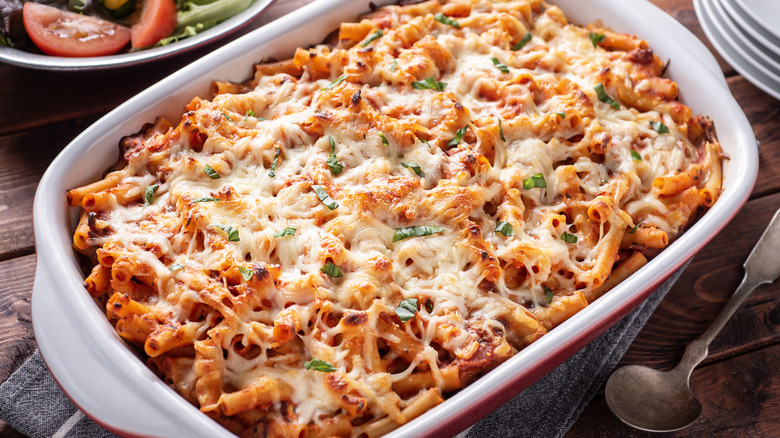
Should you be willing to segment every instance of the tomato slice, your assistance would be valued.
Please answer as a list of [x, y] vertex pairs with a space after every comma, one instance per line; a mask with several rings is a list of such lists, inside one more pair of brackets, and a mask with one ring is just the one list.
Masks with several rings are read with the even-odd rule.
[[146, 0], [144, 3], [140, 20], [131, 27], [132, 34], [131, 43], [132, 47], [139, 48], [151, 46], [157, 43], [161, 39], [171, 35], [177, 24], [177, 9], [174, 0]]
[[41, 4], [30, 2], [26, 2], [23, 8], [23, 21], [26, 32], [37, 47], [46, 54], [67, 57], [84, 57], [101, 56], [114, 54], [121, 50], [130, 40], [131, 33], [129, 28], [99, 18], [82, 15]]

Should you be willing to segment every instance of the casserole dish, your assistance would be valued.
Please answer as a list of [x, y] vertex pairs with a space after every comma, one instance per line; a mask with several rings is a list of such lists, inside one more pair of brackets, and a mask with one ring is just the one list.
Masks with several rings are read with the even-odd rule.
[[[119, 343], [100, 312], [83, 293], [80, 274], [70, 250], [69, 234], [74, 216], [61, 203], [62, 189], [77, 186], [97, 176], [85, 168], [111, 162], [115, 142], [132, 128], [161, 114], [166, 117], [174, 116], [192, 95], [206, 95], [211, 78], [240, 81], [250, 63], [266, 57], [285, 58], [297, 46], [306, 46], [320, 40], [342, 19], [366, 11], [366, 2], [353, 0], [340, 2], [338, 12], [328, 11], [333, 3], [318, 2], [199, 61], [151, 88], [107, 116], [79, 137], [55, 162], [43, 180], [36, 204], [36, 230], [38, 241], [50, 244], [42, 250], [34, 296], [35, 327], [43, 355], [66, 391], [91, 416], [108, 427], [125, 434], [168, 436], [186, 434], [226, 436], [224, 432], [171, 391], [138, 361], [132, 358], [132, 352]], [[426, 415], [395, 432], [399, 436], [454, 433], [498, 405], [571, 354], [627, 312], [688, 258], [728, 221], [747, 197], [756, 174], [756, 153], [749, 127], [718, 75], [708, 69], [712, 63], [686, 62], [677, 71], [698, 71], [696, 87], [691, 78], [675, 77], [686, 92], [699, 97], [685, 100], [699, 113], [704, 108], [722, 108], [712, 114], [720, 129], [727, 128], [722, 140], [732, 160], [727, 170], [726, 191], [720, 202], [694, 227], [671, 247], [620, 287], [594, 303], [592, 309], [562, 325], [541, 340], [542, 346], [533, 345]], [[603, 2], [592, 2], [586, 10], [598, 10], [606, 22], [640, 23], [640, 17], [659, 12], [645, 3], [636, 2], [635, 8], [619, 13], [606, 11]], [[560, 3], [577, 22], [592, 21], [596, 16], [578, 15], [572, 4]], [[651, 40], [652, 45], [674, 47], [675, 40], [665, 40], [663, 35]], [[53, 278], [66, 287], [65, 293], [52, 294]], [[309, 34], [288, 33], [304, 24], [310, 27]], [[684, 57], [688, 54], [662, 51], [661, 57]], [[80, 160], [85, 155], [97, 160], [87, 165]], [[145, 424], [133, 424], [142, 414]]]

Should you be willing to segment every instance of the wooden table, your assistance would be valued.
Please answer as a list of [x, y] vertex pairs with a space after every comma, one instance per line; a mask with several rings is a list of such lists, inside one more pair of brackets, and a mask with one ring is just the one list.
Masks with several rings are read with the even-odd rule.
[[[57, 153], [87, 126], [128, 98], [210, 50], [213, 45], [199, 51], [137, 68], [91, 73], [42, 72], [0, 64], [0, 383], [34, 352], [30, 302], [36, 261], [32, 225], [32, 202], [39, 179]], [[700, 252], [638, 336], [621, 364], [647, 364], [662, 369], [671, 368], [680, 358], [685, 344], [699, 335], [720, 310], [741, 279], [743, 261], [780, 203], [780, 108], [778, 102], [749, 83], [719, 58], [730, 88], [750, 120], [760, 142], [760, 172], [750, 201], [731, 223]], [[704, 404], [703, 417], [695, 425], [672, 436], [743, 436], [766, 437], [780, 436], [780, 298], [780, 285], [759, 287], [739, 310], [711, 346], [710, 357], [693, 372], [692, 387]], [[651, 436], [625, 426], [610, 413], [602, 396], [595, 398], [586, 409], [566, 437]], [[711, 48], [699, 25], [690, 0], [651, 0], [680, 21]], [[311, 0], [279, 0], [253, 25], [260, 26], [297, 8]], [[21, 435], [0, 420], [0, 436], [14, 437]]]

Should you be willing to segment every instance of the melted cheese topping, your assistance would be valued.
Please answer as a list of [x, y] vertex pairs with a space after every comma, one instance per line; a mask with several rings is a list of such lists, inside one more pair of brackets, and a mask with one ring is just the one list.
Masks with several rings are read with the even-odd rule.
[[676, 84], [662, 77], [663, 65], [642, 40], [595, 26], [584, 28], [569, 24], [560, 9], [536, 0], [495, 1], [474, 0], [387, 7], [341, 27], [339, 45], [300, 49], [290, 61], [258, 65], [253, 79], [244, 84], [215, 83], [213, 101], [193, 99], [176, 128], [162, 120], [121, 142], [122, 162], [105, 180], [70, 192], [70, 202], [85, 209], [74, 239], [77, 248], [97, 260], [86, 286], [104, 305], [119, 334], [144, 349], [151, 366], [187, 399], [234, 432], [252, 435], [380, 435], [405, 423], [508, 358], [605, 292], [612, 272], [628, 275], [678, 234], [700, 208], [712, 204], [720, 191], [720, 153], [709, 122], [676, 101]]

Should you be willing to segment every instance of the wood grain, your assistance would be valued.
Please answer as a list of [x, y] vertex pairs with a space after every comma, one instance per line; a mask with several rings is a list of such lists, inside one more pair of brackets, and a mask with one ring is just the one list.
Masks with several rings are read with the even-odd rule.
[[700, 368], [694, 371], [691, 378], [691, 386], [703, 405], [703, 416], [689, 428], [674, 433], [656, 434], [636, 430], [624, 424], [611, 413], [603, 396], [598, 397], [587, 407], [574, 427], [566, 434], [566, 438], [616, 437], [639, 438], [677, 437], [741, 437], [772, 438], [780, 436], [780, 404], [777, 400], [777, 389], [780, 385], [780, 345], [776, 345]]
[[[35, 348], [35, 343], [32, 330], [30, 301], [36, 261], [36, 255], [29, 255], [0, 263], [0, 310], [0, 366], [0, 382], [5, 381], [33, 352]], [[0, 437], [9, 438], [23, 437], [0, 419]]]

